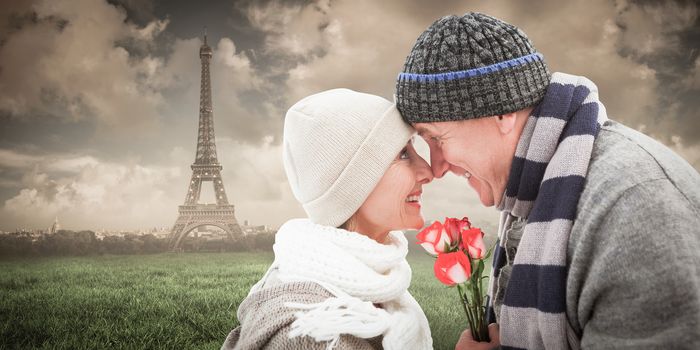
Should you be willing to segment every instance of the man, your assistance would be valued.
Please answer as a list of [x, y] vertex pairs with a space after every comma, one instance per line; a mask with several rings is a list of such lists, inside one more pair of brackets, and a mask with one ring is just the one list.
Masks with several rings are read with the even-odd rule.
[[586, 78], [548, 71], [543, 56], [536, 51], [525, 34], [516, 27], [484, 14], [468, 13], [461, 17], [447, 16], [433, 23], [417, 40], [398, 79], [396, 101], [403, 118], [416, 128], [429, 145], [432, 171], [437, 179], [449, 172], [465, 178], [485, 206], [496, 206], [501, 212], [498, 248], [495, 255], [489, 306], [491, 325], [491, 343], [475, 343], [465, 331], [456, 348], [491, 348], [500, 344], [503, 348], [552, 349], [579, 348], [700, 348], [700, 175], [680, 157], [656, 141], [621, 124], [608, 119], [595, 85]]

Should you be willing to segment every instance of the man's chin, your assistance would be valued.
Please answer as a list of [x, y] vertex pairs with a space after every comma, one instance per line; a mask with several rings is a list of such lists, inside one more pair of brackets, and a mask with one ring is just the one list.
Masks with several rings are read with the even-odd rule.
[[488, 207], [492, 207], [496, 204], [492, 196], [486, 193], [477, 192], [480, 201], [483, 206]]
[[491, 207], [494, 206], [494, 201], [493, 196], [488, 193], [484, 193], [481, 189], [481, 185], [480, 187], [479, 184], [475, 184], [476, 181], [472, 182], [473, 181], [468, 182], [470, 186], [475, 192], [479, 198], [479, 200], [483, 206], [487, 207]]
[[479, 201], [481, 202], [483, 206], [488, 207], [493, 207], [495, 205], [493, 200], [488, 201], [482, 200]]

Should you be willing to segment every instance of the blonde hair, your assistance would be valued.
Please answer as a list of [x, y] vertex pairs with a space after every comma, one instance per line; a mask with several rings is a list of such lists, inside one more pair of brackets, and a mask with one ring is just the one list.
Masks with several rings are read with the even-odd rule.
[[356, 220], [356, 213], [354, 213], [351, 217], [347, 219], [344, 223], [339, 226], [338, 228], [343, 229], [347, 231], [352, 231], [354, 232]]

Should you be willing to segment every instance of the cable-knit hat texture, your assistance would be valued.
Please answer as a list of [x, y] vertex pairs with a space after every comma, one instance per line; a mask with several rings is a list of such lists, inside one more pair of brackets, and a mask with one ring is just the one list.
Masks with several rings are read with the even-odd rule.
[[309, 96], [294, 104], [287, 112], [284, 126], [283, 157], [284, 167], [294, 195], [301, 204], [311, 220], [318, 224], [338, 227], [355, 213], [376, 186], [392, 162], [414, 133], [413, 128], [404, 122], [394, 104], [381, 97], [345, 89], [333, 89]]
[[550, 75], [542, 55], [537, 52], [525, 34], [514, 26], [482, 13], [468, 13], [462, 16], [446, 16], [436, 21], [420, 35], [405, 62], [403, 72], [399, 74], [396, 92], [397, 108], [408, 123], [460, 120], [505, 114], [536, 105], [544, 95], [550, 80]]

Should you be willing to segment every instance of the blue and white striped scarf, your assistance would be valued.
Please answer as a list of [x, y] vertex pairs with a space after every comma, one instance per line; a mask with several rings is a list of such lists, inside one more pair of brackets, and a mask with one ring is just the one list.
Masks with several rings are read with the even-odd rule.
[[[607, 119], [605, 107], [599, 102], [597, 87], [587, 78], [554, 72], [545, 96], [529, 117], [517, 146], [504, 198], [498, 208], [507, 214], [527, 220], [515, 257], [499, 316], [501, 345], [505, 349], [565, 349], [572, 345], [576, 348], [577, 338], [567, 341], [568, 323], [566, 313], [567, 247], [571, 229], [577, 213], [577, 206], [584, 184], [595, 139], [601, 126]], [[499, 245], [494, 258], [494, 279], [498, 277], [501, 268], [506, 264], [503, 232], [499, 232]]]

